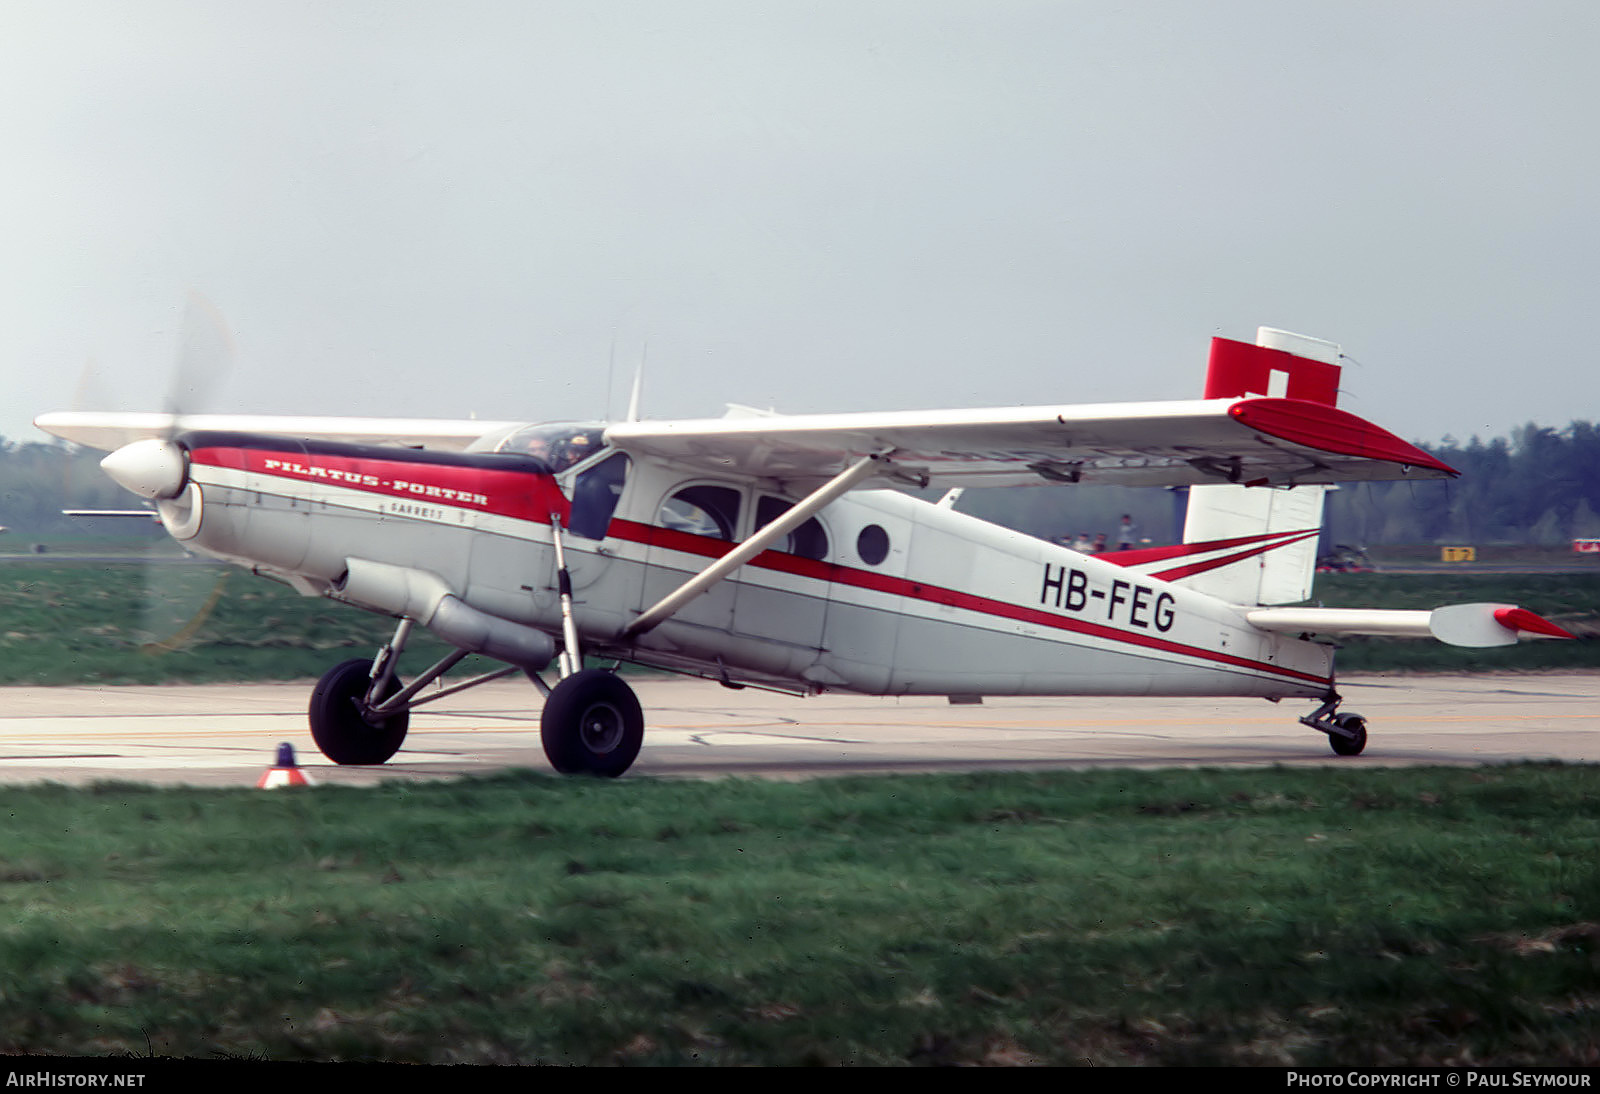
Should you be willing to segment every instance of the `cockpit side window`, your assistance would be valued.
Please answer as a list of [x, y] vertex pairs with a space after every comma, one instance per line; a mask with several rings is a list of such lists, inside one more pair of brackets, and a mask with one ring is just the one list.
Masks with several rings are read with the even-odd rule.
[[621, 496], [629, 466], [629, 459], [625, 454], [617, 452], [578, 473], [573, 486], [569, 528], [572, 533], [585, 538], [597, 540], [604, 538]]
[[741, 496], [738, 490], [728, 487], [712, 485], [696, 485], [677, 491], [662, 504], [658, 516], [658, 523], [663, 527], [695, 535], [731, 541], [737, 528]]
[[[823, 560], [828, 555], [829, 543], [827, 533], [816, 518], [809, 518], [794, 529], [772, 549], [814, 560]], [[791, 502], [771, 496], [763, 496], [758, 499], [756, 514], [756, 524], [758, 530], [775, 520], [793, 507]]]
[[544, 462], [553, 473], [559, 473], [578, 464], [601, 449], [603, 438], [603, 427], [598, 424], [576, 423], [567, 422], [527, 426], [516, 430], [498, 441], [494, 446], [494, 451], [527, 455]]

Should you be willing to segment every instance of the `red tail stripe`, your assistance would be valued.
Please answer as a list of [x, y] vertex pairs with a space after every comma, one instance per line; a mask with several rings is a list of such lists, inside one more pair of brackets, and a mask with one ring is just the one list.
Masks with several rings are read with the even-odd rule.
[[[1100, 560], [1123, 566], [1138, 566], [1150, 562], [1156, 562], [1271, 540], [1291, 537], [1295, 540], [1317, 533], [1319, 528], [1266, 533], [1223, 539], [1107, 553], [1095, 556]], [[1268, 544], [1269, 548], [1281, 544]]]
[[1297, 535], [1293, 538], [1279, 542], [1267, 544], [1239, 553], [1158, 572], [1152, 575], [1162, 580], [1171, 581], [1205, 572], [1299, 542], [1318, 535], [1320, 530], [1314, 529]]

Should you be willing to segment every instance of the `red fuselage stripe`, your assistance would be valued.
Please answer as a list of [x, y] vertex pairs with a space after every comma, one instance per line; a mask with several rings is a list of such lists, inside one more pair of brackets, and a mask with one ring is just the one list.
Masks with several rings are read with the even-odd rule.
[[552, 512], [565, 519], [570, 506], [551, 476], [515, 469], [502, 470], [371, 457], [349, 457], [249, 447], [202, 447], [190, 452], [191, 463], [235, 470], [297, 482], [343, 487], [424, 505], [447, 506], [549, 525]]

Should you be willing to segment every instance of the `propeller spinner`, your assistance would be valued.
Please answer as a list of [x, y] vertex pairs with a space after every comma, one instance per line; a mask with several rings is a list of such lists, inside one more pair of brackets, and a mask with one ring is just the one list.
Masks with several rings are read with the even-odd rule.
[[109, 477], [129, 491], [151, 500], [177, 498], [187, 483], [187, 452], [179, 445], [164, 438], [149, 438], [130, 443], [112, 452], [101, 461], [101, 467]]

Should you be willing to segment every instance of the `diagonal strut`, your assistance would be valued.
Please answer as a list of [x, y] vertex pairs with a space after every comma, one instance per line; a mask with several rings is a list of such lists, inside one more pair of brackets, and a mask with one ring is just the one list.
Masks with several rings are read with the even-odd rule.
[[632, 639], [650, 630], [673, 615], [686, 604], [704, 593], [752, 558], [778, 541], [825, 506], [869, 476], [881, 470], [888, 462], [885, 453], [874, 453], [862, 457], [785, 512], [631, 621], [619, 634], [619, 640]]

